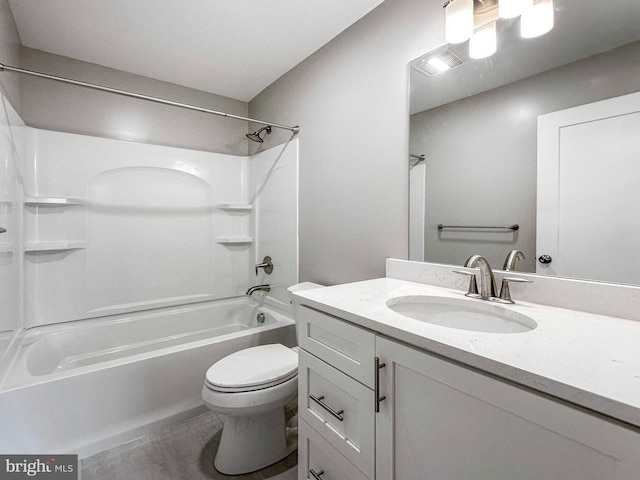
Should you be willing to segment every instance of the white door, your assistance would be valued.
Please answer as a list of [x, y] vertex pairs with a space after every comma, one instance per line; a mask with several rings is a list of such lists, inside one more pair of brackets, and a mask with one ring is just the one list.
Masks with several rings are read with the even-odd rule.
[[537, 256], [549, 255], [553, 261], [547, 264], [537, 263], [537, 272], [543, 274], [623, 283], [640, 284], [640, 216], [638, 212], [640, 205], [640, 92], [540, 116], [538, 120], [538, 149]]

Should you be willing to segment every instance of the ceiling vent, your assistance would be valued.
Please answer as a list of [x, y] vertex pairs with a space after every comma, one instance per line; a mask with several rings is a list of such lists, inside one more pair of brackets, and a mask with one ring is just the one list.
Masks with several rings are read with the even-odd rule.
[[429, 76], [434, 76], [440, 74], [457, 67], [463, 64], [462, 55], [461, 55], [450, 47], [448, 45], [436, 49], [410, 62], [411, 68], [424, 75]]

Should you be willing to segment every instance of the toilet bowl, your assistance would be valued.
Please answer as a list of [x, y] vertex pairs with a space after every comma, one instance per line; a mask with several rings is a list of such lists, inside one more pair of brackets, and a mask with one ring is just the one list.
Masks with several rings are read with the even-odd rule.
[[225, 415], [221, 440], [214, 462], [215, 468], [221, 473], [235, 475], [255, 471], [277, 462], [297, 449], [297, 436], [295, 431], [287, 431], [285, 423], [285, 406], [295, 404], [297, 393], [297, 351], [280, 344], [269, 344], [246, 349], [227, 356], [208, 369], [202, 391], [202, 397], [205, 403], [212, 411]]
[[[285, 421], [285, 406], [294, 405], [297, 398], [298, 360], [297, 347], [290, 348], [280, 344], [268, 344], [245, 349], [224, 357], [208, 369], [202, 391], [202, 399], [209, 409], [225, 416], [221, 439], [214, 461], [215, 468], [223, 474], [238, 475], [258, 470], [279, 461], [297, 449], [297, 428], [287, 428]], [[311, 283], [301, 283], [288, 288], [289, 292], [321, 287]]]

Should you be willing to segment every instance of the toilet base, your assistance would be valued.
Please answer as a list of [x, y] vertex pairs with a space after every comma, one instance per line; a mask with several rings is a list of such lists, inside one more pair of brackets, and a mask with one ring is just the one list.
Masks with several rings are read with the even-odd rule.
[[290, 429], [285, 428], [285, 407], [278, 407], [267, 412], [251, 416], [226, 416], [224, 423], [219, 447], [214, 460], [214, 467], [221, 473], [229, 475], [237, 475], [256, 471], [279, 461], [297, 449], [297, 433]]

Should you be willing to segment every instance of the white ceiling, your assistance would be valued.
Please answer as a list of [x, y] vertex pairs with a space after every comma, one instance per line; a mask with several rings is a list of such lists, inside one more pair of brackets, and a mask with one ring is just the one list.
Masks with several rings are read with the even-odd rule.
[[380, 4], [383, 0], [97, 0], [9, 0], [21, 39], [24, 46], [182, 85], [248, 102], [274, 81]]

